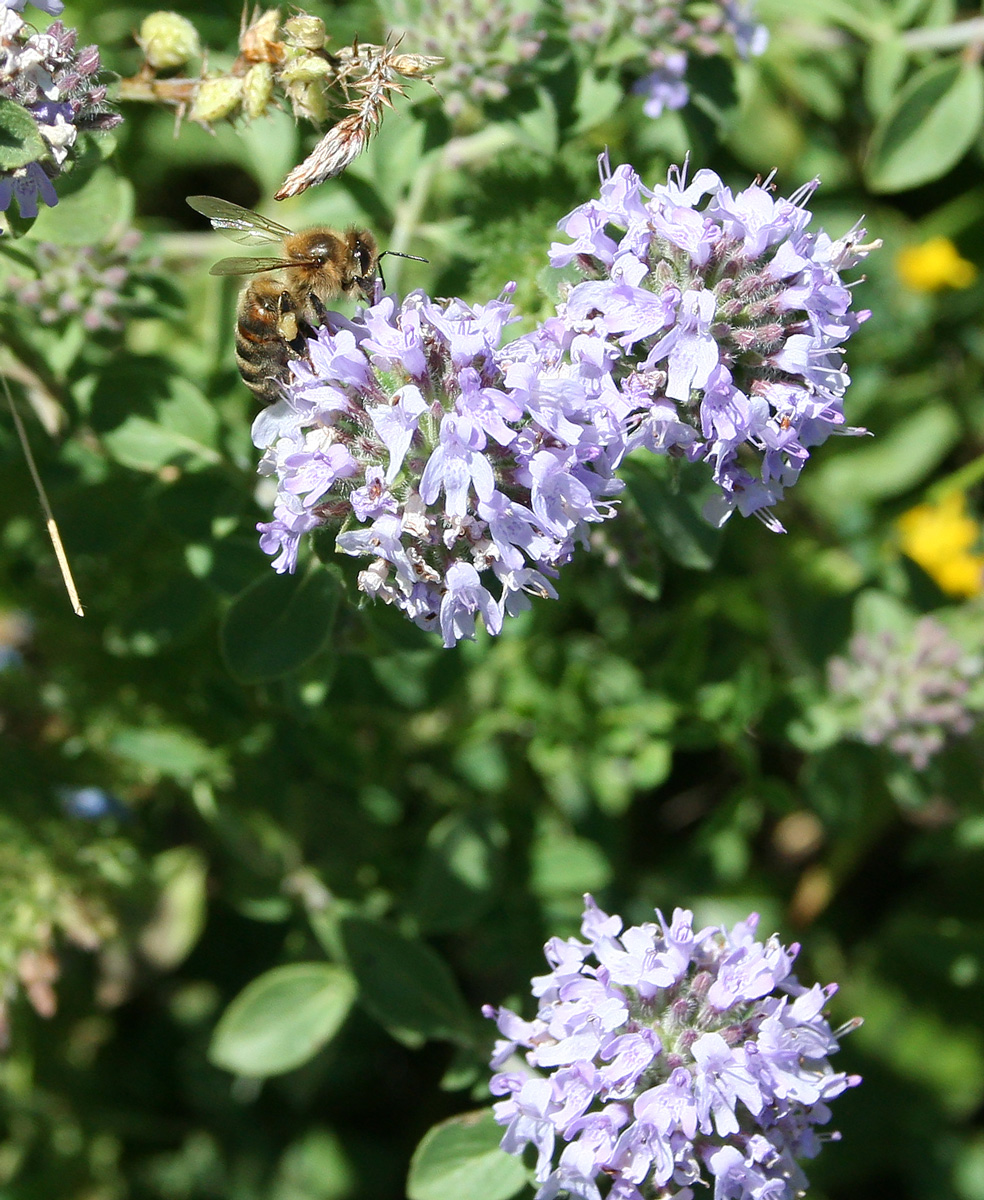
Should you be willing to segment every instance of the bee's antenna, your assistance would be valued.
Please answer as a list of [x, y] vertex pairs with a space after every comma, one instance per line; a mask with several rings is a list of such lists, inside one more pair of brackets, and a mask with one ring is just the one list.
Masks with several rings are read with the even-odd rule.
[[394, 251], [386, 250], [381, 253], [377, 262], [385, 256], [388, 255], [419, 261], [425, 263], [430, 261], [422, 257]]
[[388, 255], [426, 263], [430, 262], [425, 258], [400, 252], [386, 250], [380, 253], [376, 261], [376, 270], [383, 288], [385, 290], [385, 280], [382, 269], [380, 265], [382, 258]]

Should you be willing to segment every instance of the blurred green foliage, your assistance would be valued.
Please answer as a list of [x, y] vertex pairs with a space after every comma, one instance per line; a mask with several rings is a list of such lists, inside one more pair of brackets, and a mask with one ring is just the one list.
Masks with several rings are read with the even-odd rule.
[[[548, 39], [526, 82], [461, 130], [423, 85], [411, 86], [366, 152], [342, 177], [277, 210], [288, 224], [367, 222], [387, 245], [431, 260], [387, 266], [388, 285], [487, 301], [510, 279], [528, 325], [551, 311], [543, 269], [557, 219], [594, 193], [601, 149], [654, 182], [687, 153], [738, 186], [777, 167], [783, 193], [820, 173], [816, 223], [838, 237], [860, 216], [883, 243], [859, 292], [873, 316], [851, 343], [848, 419], [876, 436], [820, 447], [782, 509], [783, 537], [735, 517], [720, 535], [700, 523], [701, 482], [664, 461], [629, 464], [622, 513], [561, 576], [561, 596], [450, 652], [385, 607], [356, 607], [347, 567], [319, 543], [296, 578], [274, 576], [253, 531], [266, 512], [249, 436], [252, 404], [232, 361], [235, 283], [205, 275], [223, 249], [183, 201], [206, 191], [271, 212], [270, 194], [313, 141], [282, 112], [246, 127], [174, 128], [172, 113], [129, 105], [125, 122], [22, 238], [0, 240], [0, 364], [20, 402], [87, 611], [80, 621], [66, 604], [12, 422], [0, 419], [0, 985], [8, 1044], [0, 1061], [0, 1196], [26, 1200], [345, 1200], [349, 1197], [508, 1200], [525, 1182], [482, 1109], [493, 1032], [479, 1005], [506, 1002], [530, 1013], [528, 986], [547, 936], [574, 933], [586, 889], [631, 922], [685, 904], [705, 923], [763, 913], [763, 929], [802, 941], [801, 978], [840, 981], [833, 1022], [865, 1016], [834, 1065], [866, 1077], [834, 1106], [842, 1138], [809, 1169], [817, 1197], [984, 1200], [984, 740], [976, 727], [919, 770], [884, 747], [863, 744], [829, 715], [826, 664], [875, 611], [941, 615], [969, 655], [984, 652], [982, 601], [950, 595], [898, 549], [897, 516], [953, 484], [978, 512], [984, 450], [984, 283], [926, 292], [899, 279], [895, 254], [940, 235], [972, 263], [984, 263], [980, 64], [953, 24], [974, 15], [948, 0], [760, 0], [772, 42], [762, 59], [692, 63], [690, 106], [649, 121], [617, 55], [603, 62]], [[32, 239], [70, 246], [112, 241], [132, 220], [145, 232], [118, 332], [40, 320], [2, 280], [30, 270]], [[79, 0], [65, 14], [120, 75], [137, 69], [131, 33], [148, 10]], [[357, 0], [322, 13], [337, 44], [384, 34], [386, 4]], [[217, 51], [234, 50], [239, 4], [179, 5]]]

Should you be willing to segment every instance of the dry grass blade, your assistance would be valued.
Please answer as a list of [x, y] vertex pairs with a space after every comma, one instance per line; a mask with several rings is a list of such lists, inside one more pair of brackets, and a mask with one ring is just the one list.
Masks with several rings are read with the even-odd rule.
[[30, 447], [25, 429], [5, 376], [0, 375], [17, 432], [46, 521], [46, 526], [73, 610], [79, 616], [84, 616], [84, 610], [72, 574], [56, 522]]

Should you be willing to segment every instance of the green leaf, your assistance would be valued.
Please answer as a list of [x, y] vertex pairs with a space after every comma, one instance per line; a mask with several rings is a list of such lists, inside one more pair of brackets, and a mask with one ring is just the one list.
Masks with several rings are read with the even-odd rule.
[[638, 38], [624, 33], [619, 35], [607, 45], [598, 46], [594, 49], [593, 60], [600, 67], [614, 66], [619, 67], [626, 63], [639, 58], [645, 54], [648, 48], [647, 44]]
[[927, 477], [960, 438], [960, 426], [952, 408], [945, 404], [930, 404], [897, 424], [874, 441], [857, 446], [820, 465], [810, 478], [805, 478], [797, 488], [833, 518], [843, 517], [846, 508], [901, 495]]
[[158, 969], [169, 970], [180, 964], [195, 946], [205, 925], [207, 869], [204, 857], [196, 847], [178, 846], [159, 853], [153, 863], [153, 874], [160, 890], [154, 914], [141, 933], [139, 943], [141, 951]]
[[341, 589], [336, 575], [322, 568], [315, 567], [302, 575], [280, 575], [270, 570], [238, 596], [225, 614], [220, 631], [221, 651], [230, 674], [240, 683], [251, 684], [280, 678], [296, 670], [320, 652], [331, 637]]
[[914, 614], [897, 597], [870, 587], [859, 594], [855, 602], [853, 612], [854, 631], [876, 639], [887, 631], [899, 636], [903, 636], [911, 630], [915, 619]]
[[57, 186], [59, 202], [56, 207], [41, 210], [31, 234], [39, 239], [65, 245], [80, 246], [91, 245], [109, 238], [117, 231], [128, 225], [132, 217], [134, 205], [132, 184], [118, 175], [114, 167], [101, 164], [101, 155], [91, 146], [70, 173], [59, 178]]
[[167, 463], [178, 462], [187, 470], [215, 465], [223, 461], [217, 449], [219, 422], [215, 409], [195, 386], [186, 380], [176, 377], [167, 381], [169, 395], [156, 403], [156, 420], [132, 414], [102, 439], [109, 454], [118, 462], [132, 469], [156, 473]]
[[48, 149], [38, 130], [37, 124], [30, 112], [21, 105], [7, 98], [0, 98], [0, 171], [11, 171], [47, 156]]
[[556, 106], [554, 100], [545, 88], [537, 88], [535, 92], [535, 107], [518, 115], [516, 119], [516, 124], [520, 130], [525, 146], [548, 157], [555, 155], [558, 144], [558, 119]]
[[932, 62], [916, 74], [897, 95], [894, 102], [884, 113], [875, 128], [865, 165], [865, 174], [870, 187], [877, 192], [901, 191], [940, 178], [957, 163], [974, 142], [984, 117], [984, 73], [979, 65], [955, 59]]
[[345, 1200], [357, 1193], [357, 1181], [354, 1170], [347, 1157], [342, 1142], [334, 1132], [326, 1128], [314, 1127], [306, 1131], [289, 1146], [282, 1157], [269, 1194], [269, 1200]]
[[420, 927], [428, 932], [448, 932], [465, 927], [483, 914], [492, 902], [496, 870], [507, 834], [502, 825], [481, 813], [449, 813], [431, 829], [418, 872], [413, 906]]
[[527, 1184], [527, 1173], [520, 1159], [503, 1151], [500, 1146], [503, 1130], [494, 1120], [491, 1110], [486, 1108], [456, 1116], [430, 1128], [419, 1144], [411, 1161], [407, 1183], [407, 1200], [508, 1200]]
[[322, 963], [295, 963], [270, 970], [249, 983], [230, 1004], [218, 1022], [209, 1049], [209, 1059], [215, 1065], [243, 1076], [262, 1077], [284, 1073], [305, 1063], [331, 1040], [341, 1028], [356, 997], [357, 987], [350, 973], [340, 966]]
[[575, 136], [599, 125], [610, 117], [623, 102], [625, 94], [624, 89], [616, 78], [601, 75], [594, 70], [585, 70], [579, 74], [575, 102], [576, 120], [570, 132]]
[[538, 830], [531, 851], [531, 888], [538, 897], [573, 896], [582, 897], [585, 892], [599, 892], [611, 882], [612, 868], [602, 849], [593, 841], [573, 835], [559, 820], [544, 820]]
[[167, 580], [124, 614], [120, 625], [107, 633], [107, 642], [114, 653], [146, 657], [159, 654], [174, 645], [188, 639], [212, 614], [216, 602], [212, 590], [191, 576], [181, 575]]
[[187, 730], [176, 727], [147, 728], [141, 727], [125, 727], [120, 729], [109, 739], [108, 748], [110, 752], [138, 769], [142, 778], [152, 782], [168, 776], [186, 785], [203, 776], [222, 781], [227, 772], [223, 752], [213, 749]]
[[347, 961], [359, 984], [361, 1005], [396, 1039], [413, 1048], [430, 1038], [440, 1038], [467, 1044], [470, 1040], [470, 1016], [453, 975], [444, 961], [426, 943], [408, 938], [381, 923], [353, 915], [341, 921], [341, 935]]
[[626, 481], [629, 493], [638, 506], [647, 524], [668, 556], [681, 565], [695, 570], [709, 570], [715, 563], [722, 539], [721, 531], [714, 528], [701, 516], [701, 508], [706, 496], [689, 485], [697, 481], [681, 472], [675, 482], [668, 474], [673, 465], [648, 454], [644, 457], [630, 458], [624, 462], [620, 471]]
[[881, 116], [887, 112], [897, 92], [909, 60], [909, 55], [902, 38], [887, 38], [872, 46], [865, 60], [863, 72], [863, 89], [865, 101], [874, 116]]
[[884, 1068], [890, 1068], [900, 1087], [913, 1082], [936, 1096], [942, 1112], [953, 1118], [964, 1118], [978, 1108], [984, 1098], [984, 1052], [979, 1031], [970, 1020], [945, 1019], [935, 1007], [932, 994], [915, 996], [868, 971], [859, 973], [845, 986], [841, 1001], [851, 1011], [864, 1013], [864, 1023], [854, 1035], [859, 1049], [869, 1055]]

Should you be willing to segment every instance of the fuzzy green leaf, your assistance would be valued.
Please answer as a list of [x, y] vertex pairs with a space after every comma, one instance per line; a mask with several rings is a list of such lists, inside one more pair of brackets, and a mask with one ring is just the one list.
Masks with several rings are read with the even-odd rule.
[[243, 1076], [262, 1077], [284, 1073], [305, 1063], [335, 1036], [345, 1021], [356, 995], [356, 984], [349, 972], [336, 965], [312, 962], [291, 964], [270, 970], [249, 983], [229, 1005], [217, 1025], [209, 1050], [209, 1058], [215, 1065]]
[[979, 132], [984, 112], [984, 74], [978, 64], [955, 59], [932, 62], [915, 75], [898, 94], [875, 128], [865, 166], [865, 173], [870, 187], [877, 192], [891, 192], [909, 189], [939, 178], [956, 165], [973, 143]]

